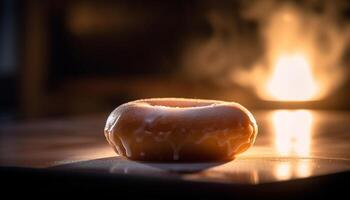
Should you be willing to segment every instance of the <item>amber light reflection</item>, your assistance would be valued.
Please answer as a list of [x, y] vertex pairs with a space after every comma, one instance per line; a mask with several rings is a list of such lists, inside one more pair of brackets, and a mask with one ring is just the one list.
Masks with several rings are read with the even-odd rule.
[[[275, 137], [275, 144], [276, 150], [279, 154], [283, 156], [294, 157], [306, 157], [310, 155], [311, 146], [312, 138], [312, 131], [314, 118], [311, 112], [306, 110], [280, 110], [274, 112], [272, 116], [272, 121], [274, 129]], [[302, 177], [306, 177], [311, 174], [311, 170], [310, 163], [306, 160], [298, 160], [296, 161], [282, 162], [277, 165], [274, 171], [276, 178], [280, 180], [284, 180], [288, 179], [293, 176]]]
[[276, 111], [273, 115], [273, 122], [275, 134], [275, 143], [278, 153], [285, 155], [290, 155], [292, 154], [300, 156], [306, 156], [310, 154], [310, 149], [312, 130], [313, 117], [310, 111], [302, 110], [290, 111], [284, 110]]

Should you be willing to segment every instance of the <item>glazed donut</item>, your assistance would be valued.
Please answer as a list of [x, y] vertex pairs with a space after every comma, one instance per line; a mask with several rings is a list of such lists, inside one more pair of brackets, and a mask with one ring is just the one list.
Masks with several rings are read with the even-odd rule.
[[114, 110], [110, 115], [107, 120], [104, 132], [106, 138], [109, 143], [119, 155], [132, 160], [159, 162], [194, 162], [225, 161], [233, 159], [234, 156], [247, 150], [254, 142], [258, 131], [256, 122], [252, 114], [245, 108], [237, 103], [212, 100], [205, 100], [174, 98], [153, 98], [133, 101], [121, 105]]

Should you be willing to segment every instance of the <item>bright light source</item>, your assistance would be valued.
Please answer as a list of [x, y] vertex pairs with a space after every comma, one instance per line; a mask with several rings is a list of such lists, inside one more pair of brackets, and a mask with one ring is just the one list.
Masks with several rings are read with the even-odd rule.
[[270, 96], [275, 100], [284, 101], [303, 101], [312, 100], [318, 92], [318, 87], [314, 79], [312, 72], [311, 67], [307, 59], [303, 55], [299, 54], [286, 54], [278, 58], [270, 80], [268, 81], [267, 86], [267, 91]]

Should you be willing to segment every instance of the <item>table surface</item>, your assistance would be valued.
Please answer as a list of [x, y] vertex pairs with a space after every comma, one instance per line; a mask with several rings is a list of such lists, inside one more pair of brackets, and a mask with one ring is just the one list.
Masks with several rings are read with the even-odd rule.
[[175, 164], [134, 162], [116, 156], [111, 147], [109, 147], [103, 135], [103, 130], [106, 116], [90, 116], [61, 119], [49, 119], [45, 120], [5, 124], [0, 126], [0, 166], [5, 166], [39, 168], [50, 168], [66, 170], [75, 170], [148, 177], [162, 177], [179, 179], [189, 181], [253, 184], [283, 181], [341, 172], [350, 170], [350, 112], [332, 111], [298, 110], [272, 110], [268, 111], [253, 111], [259, 126], [259, 133], [254, 146], [231, 162], [221, 163], [181, 163]]

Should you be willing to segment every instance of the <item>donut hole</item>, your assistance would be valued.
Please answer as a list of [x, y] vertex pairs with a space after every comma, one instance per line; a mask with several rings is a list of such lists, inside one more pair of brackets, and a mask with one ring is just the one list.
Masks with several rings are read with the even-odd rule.
[[190, 100], [186, 100], [174, 98], [164, 98], [162, 99], [149, 99], [145, 101], [144, 102], [152, 106], [159, 106], [175, 108], [187, 108], [200, 107], [204, 107], [212, 105], [219, 102], [215, 101], [208, 101]]

